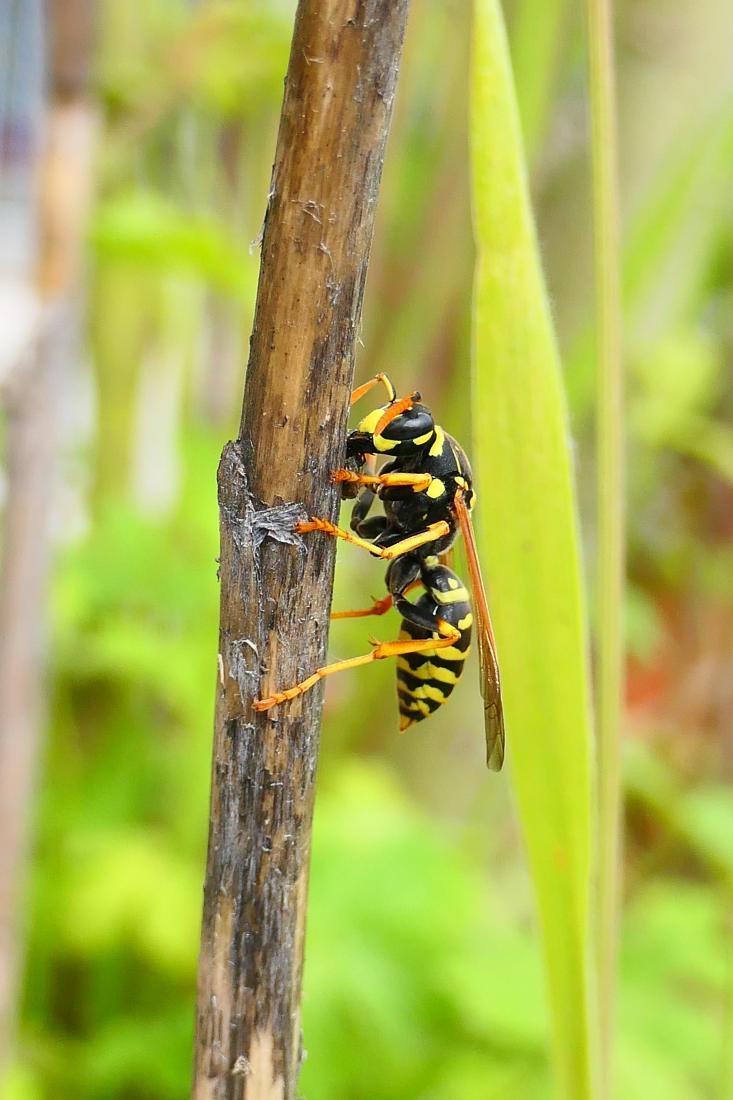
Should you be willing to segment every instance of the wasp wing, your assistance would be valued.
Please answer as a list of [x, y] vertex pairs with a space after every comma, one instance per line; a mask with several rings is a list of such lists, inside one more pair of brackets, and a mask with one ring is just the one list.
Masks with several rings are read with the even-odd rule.
[[505, 735], [500, 675], [492, 626], [481, 573], [472, 521], [463, 494], [459, 490], [454, 501], [456, 514], [463, 537], [476, 618], [479, 649], [481, 688], [484, 704], [485, 729], [488, 767], [496, 771], [501, 770], [504, 759]]

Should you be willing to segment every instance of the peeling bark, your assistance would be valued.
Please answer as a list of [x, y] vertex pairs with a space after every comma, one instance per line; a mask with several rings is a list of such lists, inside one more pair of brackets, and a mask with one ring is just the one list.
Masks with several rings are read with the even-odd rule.
[[373, 225], [409, 0], [299, 0], [274, 167], [263, 235], [261, 268], [239, 440], [225, 447], [219, 467], [221, 614], [209, 843], [200, 963], [193, 1100], [294, 1100], [301, 1054], [300, 997], [311, 824], [322, 697], [321, 687], [265, 715], [252, 712], [252, 699], [276, 686], [290, 685], [325, 661], [335, 548], [332, 540], [316, 536], [304, 542], [292, 533], [295, 520], [306, 513], [336, 518], [340, 497], [328, 474], [344, 460], [349, 397]]

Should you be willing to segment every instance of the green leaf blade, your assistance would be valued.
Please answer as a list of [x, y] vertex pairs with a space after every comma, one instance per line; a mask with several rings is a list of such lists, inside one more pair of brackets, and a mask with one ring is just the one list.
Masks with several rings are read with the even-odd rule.
[[503, 21], [496, 0], [476, 0], [471, 119], [474, 219], [477, 253], [474, 308], [474, 453], [480, 497], [477, 518], [478, 537], [487, 573], [503, 680], [511, 772], [530, 861], [542, 927], [559, 1095], [576, 1100], [593, 1096], [593, 1005], [590, 991], [589, 924], [592, 823], [591, 729], [586, 627], [575, 498], [566, 409], [558, 352], [543, 280], [530, 208], [517, 111]]

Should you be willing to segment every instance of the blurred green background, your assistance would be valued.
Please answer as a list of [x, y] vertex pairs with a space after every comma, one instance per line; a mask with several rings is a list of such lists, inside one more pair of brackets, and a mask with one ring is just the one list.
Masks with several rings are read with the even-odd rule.
[[[8, 1100], [171, 1100], [186, 1096], [190, 1077], [195, 975], [205, 851], [217, 630], [215, 469], [221, 446], [236, 433], [259, 258], [256, 243], [265, 207], [294, 6], [285, 0], [150, 0], [144, 5], [105, 0], [99, 8], [91, 77], [97, 116], [93, 203], [85, 238], [78, 342], [67, 358], [57, 413], [59, 437], [50, 628], [48, 723], [38, 785], [16, 1058], [5, 1090]], [[733, 1098], [733, 504], [731, 357], [733, 350], [733, 9], [727, 0], [627, 0], [617, 6], [624, 237], [623, 273], [629, 401], [629, 506], [628, 693], [625, 729], [626, 849], [619, 1013], [620, 1100]], [[550, 1096], [546, 1015], [532, 898], [508, 786], [484, 769], [476, 669], [432, 720], [399, 737], [392, 670], [384, 664], [328, 683], [315, 831], [305, 977], [303, 1096], [320, 1100], [474, 1100]], [[413, 0], [358, 349], [358, 380], [387, 369], [402, 392], [418, 386], [447, 428], [468, 441], [469, 327], [473, 256], [468, 196], [467, 87], [470, 11], [467, 0]], [[506, 6], [543, 255], [566, 369], [587, 558], [594, 555], [594, 478], [591, 237], [583, 23], [577, 5], [551, 0], [514, 0]], [[6, 241], [0, 297], [21, 277], [34, 234], [28, 184], [44, 110], [40, 76], [44, 36], [41, 3], [7, 0], [0, 22], [0, 220]], [[382, 592], [381, 566], [340, 551], [334, 607], [360, 605]], [[362, 651], [370, 629], [359, 621], [333, 624], [330, 650], [341, 657]], [[5, 309], [5, 359], [21, 314]]]

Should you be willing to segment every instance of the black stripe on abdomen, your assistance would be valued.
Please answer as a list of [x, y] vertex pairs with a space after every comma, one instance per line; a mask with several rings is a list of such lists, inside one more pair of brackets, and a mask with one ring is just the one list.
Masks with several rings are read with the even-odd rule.
[[[399, 657], [397, 663], [397, 691], [402, 730], [430, 715], [447, 700], [461, 676], [470, 647], [471, 631], [470, 626], [461, 631], [461, 636], [449, 647], [409, 654]], [[439, 635], [433, 635], [403, 619], [400, 640], [412, 639], [419, 640], [433, 637], [439, 641]], [[471, 611], [465, 608], [466, 615]]]

